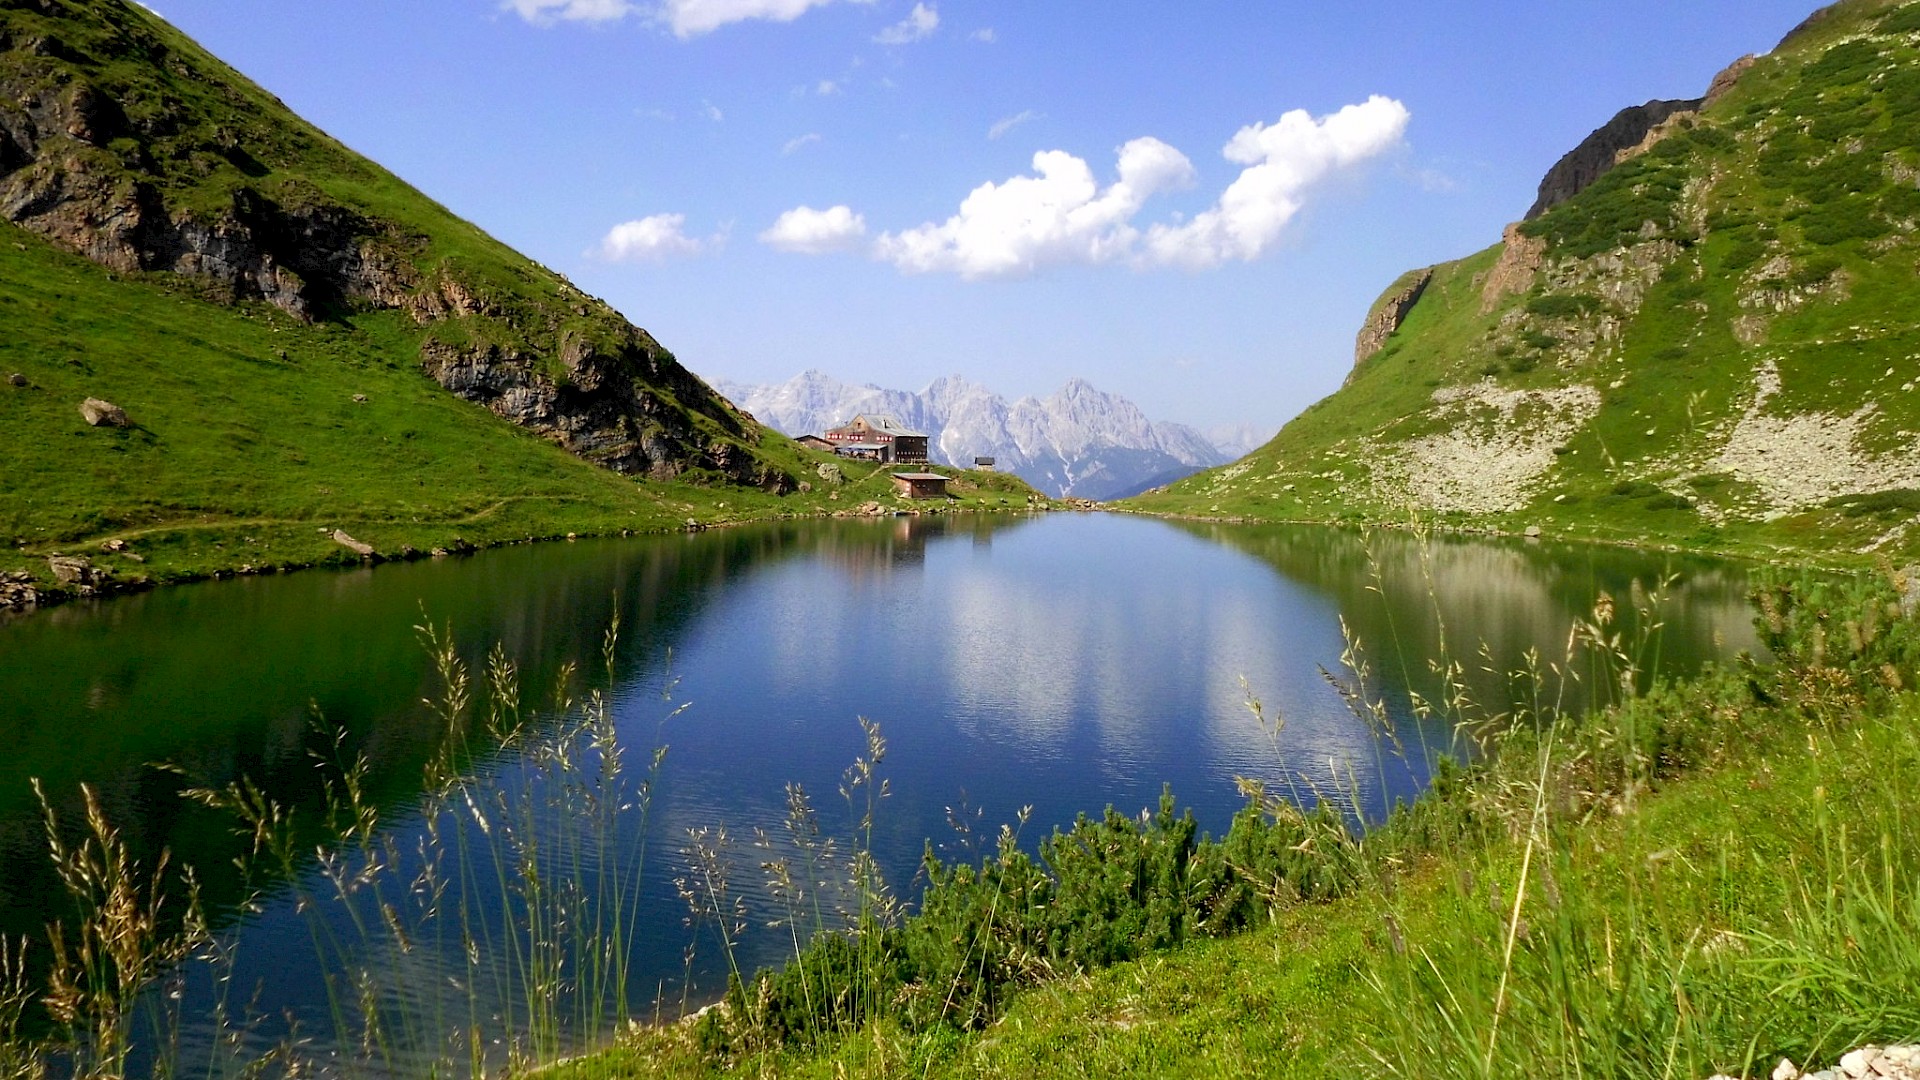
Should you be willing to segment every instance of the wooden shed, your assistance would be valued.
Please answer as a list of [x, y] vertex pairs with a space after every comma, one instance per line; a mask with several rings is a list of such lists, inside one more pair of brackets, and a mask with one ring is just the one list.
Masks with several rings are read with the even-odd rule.
[[828, 452], [832, 452], [836, 444], [817, 434], [808, 434], [797, 437], [794, 441], [806, 449]]
[[947, 487], [948, 478], [944, 475], [927, 472], [896, 472], [891, 475], [899, 495], [915, 499], [944, 498], [948, 495]]

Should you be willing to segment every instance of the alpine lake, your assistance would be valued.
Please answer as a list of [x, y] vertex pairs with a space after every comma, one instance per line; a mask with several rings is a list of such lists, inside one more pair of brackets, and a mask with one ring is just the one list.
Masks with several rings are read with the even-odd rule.
[[[296, 1043], [312, 1057], [403, 1073], [446, 1056], [467, 1030], [540, 1028], [563, 1043], [604, 1036], [587, 1017], [609, 1011], [670, 1018], [715, 998], [730, 973], [780, 963], [810, 931], [847, 918], [846, 863], [863, 852], [893, 900], [915, 901], [923, 855], [979, 860], [1006, 827], [1028, 849], [1081, 814], [1156, 810], [1165, 790], [1216, 836], [1244, 804], [1241, 777], [1371, 822], [1421, 792], [1439, 755], [1472, 756], [1474, 732], [1616, 695], [1623, 661], [1572, 641], [1572, 627], [1610, 600], [1620, 647], [1645, 680], [1686, 674], [1755, 647], [1743, 565], [1615, 548], [1317, 527], [1179, 523], [1113, 514], [1039, 514], [794, 522], [644, 538], [525, 545], [455, 559], [219, 581], [45, 610], [0, 622], [0, 932], [44, 941], [47, 922], [74, 914], [51, 859], [38, 785], [69, 844], [83, 838], [85, 784], [143, 869], [170, 853], [162, 925], [176, 924], [187, 903], [179, 868], [193, 866], [211, 935], [146, 994], [141, 1053], [217, 1062]], [[279, 856], [224, 801], [247, 791], [279, 815]]]

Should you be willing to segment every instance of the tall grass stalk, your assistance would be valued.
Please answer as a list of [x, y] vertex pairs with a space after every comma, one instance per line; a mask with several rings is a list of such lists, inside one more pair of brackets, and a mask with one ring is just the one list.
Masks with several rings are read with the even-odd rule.
[[[476, 679], [446, 628], [418, 628], [440, 687], [424, 704], [443, 734], [424, 771], [421, 797], [398, 819], [371, 794], [372, 761], [347, 730], [314, 716], [320, 748], [312, 753], [325, 792], [317, 813], [283, 804], [245, 776], [218, 787], [188, 787], [189, 800], [228, 813], [244, 844], [242, 913], [280, 912], [306, 927], [324, 1001], [320, 1016], [286, 1015], [276, 1039], [246, 988], [233, 931], [210, 928], [191, 867], [174, 870], [164, 852], [152, 865], [137, 864], [91, 788], [81, 788], [85, 827], [71, 840], [42, 792], [47, 844], [73, 909], [49, 928], [50, 971], [45, 987], [29, 986], [23, 943], [0, 942], [0, 1065], [8, 1075], [35, 1075], [52, 1063], [79, 1076], [122, 1076], [134, 1066], [159, 1075], [249, 1075], [268, 1069], [348, 1075], [479, 1074], [499, 1068], [522, 1069], [613, 1038], [632, 1013], [633, 958], [645, 932], [640, 913], [652, 797], [666, 757], [662, 743], [642, 774], [633, 777], [608, 691], [614, 680], [618, 622], [601, 642], [605, 683], [574, 699], [571, 667], [561, 673], [550, 706], [526, 708], [517, 667], [495, 646]], [[25, 1017], [37, 997], [56, 1027], [46, 1039], [28, 1035]]]

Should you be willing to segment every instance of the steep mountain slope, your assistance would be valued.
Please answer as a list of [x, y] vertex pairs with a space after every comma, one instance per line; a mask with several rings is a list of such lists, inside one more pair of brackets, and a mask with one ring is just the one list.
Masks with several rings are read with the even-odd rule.
[[958, 376], [940, 378], [918, 393], [844, 384], [818, 371], [807, 371], [782, 384], [750, 385], [717, 380], [715, 386], [754, 416], [791, 436], [822, 432], [862, 412], [890, 413], [930, 436], [930, 452], [935, 461], [969, 467], [976, 456], [994, 457], [999, 470], [1016, 474], [1050, 495], [1104, 500], [1124, 497], [1230, 459], [1198, 432], [1184, 425], [1149, 420], [1134, 403], [1076, 378], [1045, 399], [1026, 397], [1013, 401]]
[[1248, 458], [1139, 500], [1145, 510], [1269, 518], [1404, 520], [1410, 511], [1458, 524], [1679, 542], [1723, 549], [1815, 553], [1841, 560], [1920, 554], [1920, 324], [1920, 3], [1848, 0], [1810, 18], [1767, 57], [1736, 62], [1697, 105], [1687, 101], [1613, 153], [1613, 167], [1548, 176], [1538, 217], [1509, 228], [1500, 246], [1402, 278], [1374, 307], [1349, 382]]
[[[122, 0], [0, 0], [0, 305], [0, 538], [30, 555], [119, 532], [251, 521], [261, 528], [338, 522], [462, 525], [483, 511], [524, 534], [606, 527], [618, 519], [684, 520], [689, 501], [638, 488], [629, 477], [789, 492], [808, 465], [790, 443], [743, 417], [641, 329], [329, 138], [152, 14]], [[90, 427], [77, 408], [89, 396], [122, 406], [132, 427]], [[231, 564], [283, 562], [259, 544]], [[546, 509], [518, 516], [496, 508], [523, 504]]]

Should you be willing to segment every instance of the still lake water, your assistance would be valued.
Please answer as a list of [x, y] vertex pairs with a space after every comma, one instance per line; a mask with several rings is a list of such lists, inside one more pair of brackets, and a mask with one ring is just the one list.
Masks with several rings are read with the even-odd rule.
[[[317, 821], [322, 786], [311, 754], [328, 746], [311, 721], [319, 712], [373, 763], [368, 787], [400, 849], [418, 839], [421, 772], [443, 729], [420, 702], [440, 690], [415, 625], [449, 625], [475, 667], [495, 642], [519, 663], [530, 700], [577, 662], [576, 691], [593, 684], [605, 628], [620, 617], [609, 702], [635, 769], [655, 745], [669, 746], [654, 793], [632, 984], [635, 1002], [704, 1000], [726, 967], [709, 927], [687, 963], [689, 909], [672, 880], [688, 873], [687, 830], [724, 826], [737, 843], [726, 856], [748, 928], [735, 956], [743, 969], [778, 962], [792, 950], [749, 838], [783, 831], [790, 782], [805, 786], [830, 833], [851, 832], [841, 774], [866, 748], [857, 717], [876, 720], [889, 744], [873, 848], [892, 891], [910, 901], [923, 848], [966, 854], [950, 818], [970, 819], [983, 837], [1031, 806], [1024, 844], [1109, 805], [1131, 814], [1157, 804], [1164, 783], [1216, 835], [1241, 805], [1234, 778], [1298, 776], [1368, 819], [1423, 788], [1432, 752], [1454, 743], [1449, 722], [1413, 716], [1408, 691], [1434, 693], [1427, 663], [1444, 637], [1484, 702], [1508, 695], [1508, 679], [1530, 649], [1575, 673], [1570, 703], [1605, 679], [1589, 658], [1566, 663], [1569, 628], [1604, 590], [1626, 603], [1634, 585], [1675, 579], [1648, 664], [1673, 675], [1752, 646], [1744, 568], [1707, 560], [1554, 543], [1462, 540], [1303, 527], [1178, 524], [1109, 514], [810, 521], [673, 536], [519, 547], [455, 560], [211, 583], [47, 611], [0, 624], [0, 932], [33, 934], [62, 907], [27, 778], [40, 778], [63, 819], [78, 818], [78, 784], [91, 783], [136, 851], [199, 866], [214, 905], [231, 903], [239, 887], [227, 867], [239, 850], [227, 820], [178, 798], [186, 783], [222, 784], [244, 774]], [[251, 915], [224, 920], [239, 944], [236, 980], [261, 1015], [300, 1015], [304, 1032], [324, 1044], [331, 1029], [310, 929], [283, 887]], [[1386, 701], [1407, 754], [1390, 753], [1326, 683], [1321, 669], [1342, 673], [1343, 622], [1365, 647], [1372, 693]], [[455, 959], [419, 948], [414, 993], [430, 997], [460, 983]], [[1287, 724], [1276, 748], [1246, 709], [1248, 693]], [[480, 767], [508, 779], [532, 767], [508, 755], [482, 754]]]

